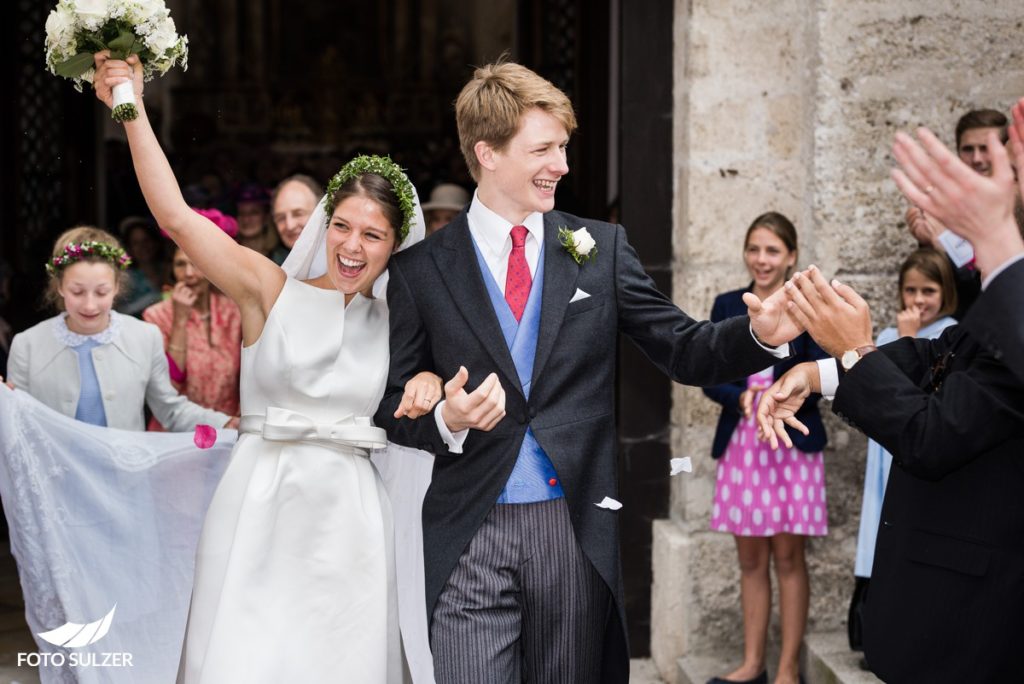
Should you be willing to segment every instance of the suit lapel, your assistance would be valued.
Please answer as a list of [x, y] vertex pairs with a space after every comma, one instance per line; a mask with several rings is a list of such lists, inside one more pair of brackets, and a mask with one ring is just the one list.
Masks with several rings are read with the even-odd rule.
[[434, 251], [434, 259], [451, 297], [474, 333], [497, 365], [504, 376], [503, 387], [522, 391], [517, 372], [481, 274], [468, 226], [467, 216], [464, 211], [444, 230], [442, 248]]
[[545, 251], [545, 262], [541, 317], [532, 380], [534, 386], [553, 348], [563, 321], [569, 302], [573, 295], [580, 268], [566, 252], [558, 239], [558, 216], [553, 211], [544, 215]]

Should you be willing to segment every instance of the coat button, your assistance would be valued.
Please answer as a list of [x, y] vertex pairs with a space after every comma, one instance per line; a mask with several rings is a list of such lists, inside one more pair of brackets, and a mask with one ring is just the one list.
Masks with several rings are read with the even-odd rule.
[[531, 418], [535, 418], [537, 414], [537, 411], [535, 407], [530, 407], [528, 413], [529, 417]]

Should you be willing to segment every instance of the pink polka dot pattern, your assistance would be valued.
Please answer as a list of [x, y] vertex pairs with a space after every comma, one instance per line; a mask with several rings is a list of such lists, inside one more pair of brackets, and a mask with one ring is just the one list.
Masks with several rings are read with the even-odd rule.
[[[753, 416], [738, 424], [717, 467], [716, 487], [712, 510], [711, 529], [741, 536], [769, 537], [779, 533], [786, 533], [810, 536], [826, 536], [828, 531], [824, 469], [822, 452], [806, 453], [782, 446], [774, 452], [767, 443], [758, 441], [756, 435], [756, 423]], [[770, 368], [748, 378], [748, 386], [768, 386], [773, 380], [773, 372]]]
[[506, 279], [505, 292], [505, 298], [511, 310], [517, 321], [521, 320], [532, 286], [532, 278], [525, 255], [525, 243], [528, 230], [525, 226], [518, 225], [511, 228], [512, 249], [509, 256]]

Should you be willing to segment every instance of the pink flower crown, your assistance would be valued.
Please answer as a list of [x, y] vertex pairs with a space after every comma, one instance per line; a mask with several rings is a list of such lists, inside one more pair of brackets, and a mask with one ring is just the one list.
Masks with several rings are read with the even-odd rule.
[[110, 261], [112, 265], [121, 270], [127, 269], [133, 263], [131, 258], [124, 249], [107, 243], [94, 241], [84, 241], [80, 243], [70, 243], [64, 247], [63, 253], [52, 258], [46, 265], [47, 272], [51, 275], [56, 275], [69, 265], [76, 262], [92, 258], [104, 259]]

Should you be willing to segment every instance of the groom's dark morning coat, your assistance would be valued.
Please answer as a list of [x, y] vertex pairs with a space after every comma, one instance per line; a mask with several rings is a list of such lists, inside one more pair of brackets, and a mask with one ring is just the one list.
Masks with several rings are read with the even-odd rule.
[[[391, 365], [386, 393], [375, 418], [394, 442], [436, 453], [432, 483], [424, 501], [423, 516], [428, 616], [459, 558], [499, 496], [511, 472], [528, 425], [557, 470], [578, 542], [613, 594], [617, 608], [606, 629], [602, 681], [626, 682], [628, 666], [619, 553], [618, 512], [595, 506], [605, 497], [618, 497], [614, 404], [616, 353], [619, 331], [634, 341], [654, 364], [676, 381], [694, 385], [713, 385], [746, 376], [779, 361], [754, 342], [745, 315], [715, 324], [693, 321], [657, 290], [644, 271], [621, 226], [583, 219], [555, 211], [544, 215], [544, 276], [541, 319], [529, 402], [524, 398], [515, 368], [485, 286], [473, 248], [465, 210], [448, 227], [391, 259], [389, 286]], [[462, 454], [449, 453], [431, 415], [415, 420], [393, 418], [406, 381], [419, 371], [430, 370], [448, 380], [462, 364], [470, 371], [466, 391], [472, 391], [492, 372], [496, 372], [506, 392], [506, 415], [491, 432], [469, 431]], [[560, 225], [574, 230], [586, 226], [596, 242], [596, 257], [578, 266], [556, 238]], [[578, 288], [591, 296], [570, 303]]]

